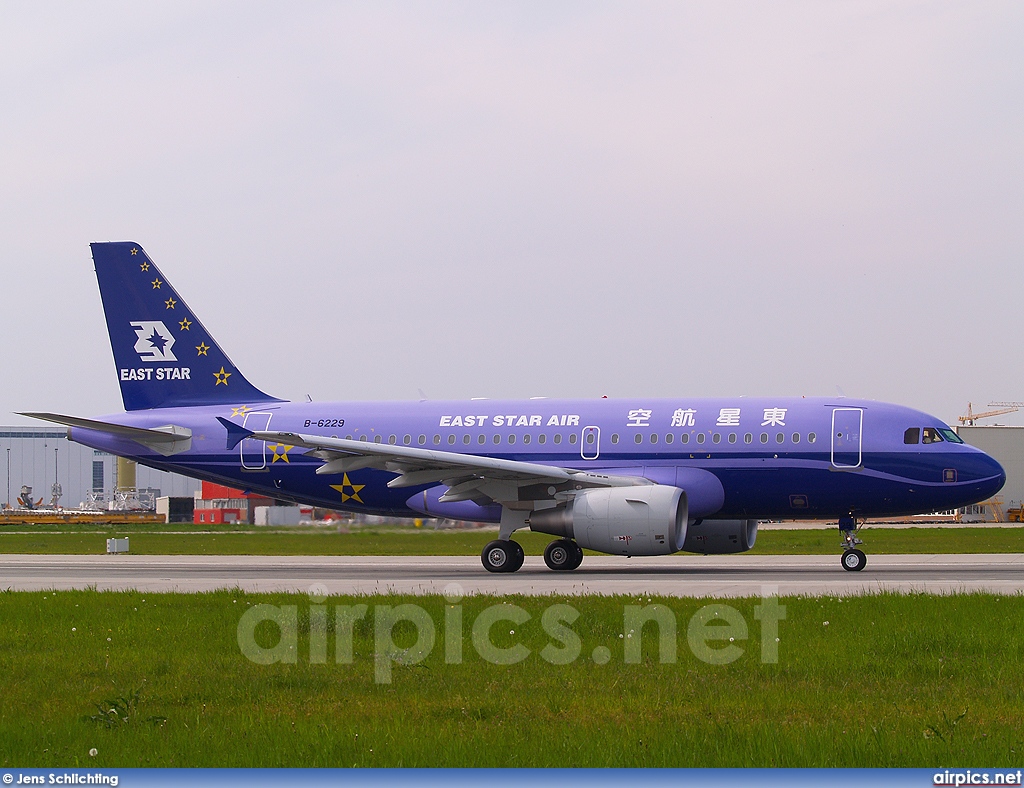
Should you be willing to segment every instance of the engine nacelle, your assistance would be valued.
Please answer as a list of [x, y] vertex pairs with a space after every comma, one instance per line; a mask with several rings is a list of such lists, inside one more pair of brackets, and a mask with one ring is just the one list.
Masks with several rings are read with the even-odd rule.
[[758, 525], [758, 520], [702, 520], [689, 525], [681, 550], [685, 551], [712, 555], [744, 552], [753, 548], [756, 540]]
[[536, 511], [529, 518], [530, 530], [573, 539], [582, 547], [610, 554], [633, 556], [673, 554], [683, 547], [687, 532], [688, 507], [686, 491], [674, 486], [650, 485], [583, 490], [565, 506]]

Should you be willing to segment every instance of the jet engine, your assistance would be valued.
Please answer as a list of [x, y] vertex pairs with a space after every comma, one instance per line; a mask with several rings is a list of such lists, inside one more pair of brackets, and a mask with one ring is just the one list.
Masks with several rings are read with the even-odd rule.
[[685, 551], [713, 555], [744, 552], [753, 548], [756, 540], [758, 525], [758, 520], [699, 520], [689, 525], [681, 550]]
[[610, 554], [631, 556], [662, 555], [674, 553], [683, 548], [687, 533], [688, 506], [686, 492], [678, 487], [662, 485], [590, 489], [581, 491], [566, 505], [532, 512], [528, 521], [531, 530], [575, 540], [582, 547]]

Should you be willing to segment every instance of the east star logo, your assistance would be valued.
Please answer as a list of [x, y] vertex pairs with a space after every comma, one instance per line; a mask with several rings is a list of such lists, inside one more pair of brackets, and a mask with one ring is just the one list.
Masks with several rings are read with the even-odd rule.
[[133, 321], [131, 325], [138, 337], [134, 347], [141, 360], [147, 362], [176, 362], [177, 360], [171, 349], [176, 340], [162, 321]]

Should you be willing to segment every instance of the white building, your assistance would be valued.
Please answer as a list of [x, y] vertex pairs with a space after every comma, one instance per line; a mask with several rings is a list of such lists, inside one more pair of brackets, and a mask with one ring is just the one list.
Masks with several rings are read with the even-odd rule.
[[[1005, 520], [1005, 513], [1008, 508], [1020, 507], [1024, 501], [1024, 426], [959, 426], [956, 431], [966, 443], [981, 449], [990, 455], [1002, 465], [1007, 475], [1006, 482], [1001, 492], [996, 496], [995, 503], [1001, 509], [998, 519]], [[997, 519], [990, 511], [982, 511], [978, 514], [983, 514], [987, 520]], [[992, 507], [979, 507], [988, 510]]]
[[[91, 492], [105, 501], [111, 500], [116, 486], [117, 460], [116, 456], [69, 441], [64, 428], [0, 427], [0, 459], [6, 473], [6, 491], [2, 500], [15, 508], [23, 484], [33, 487], [33, 500], [42, 499], [44, 506], [50, 503], [54, 481], [58, 482], [64, 492], [59, 504], [66, 508], [76, 508], [87, 501]], [[200, 482], [178, 474], [155, 470], [138, 465], [135, 487], [152, 490], [154, 497], [165, 496], [192, 497], [200, 488]]]

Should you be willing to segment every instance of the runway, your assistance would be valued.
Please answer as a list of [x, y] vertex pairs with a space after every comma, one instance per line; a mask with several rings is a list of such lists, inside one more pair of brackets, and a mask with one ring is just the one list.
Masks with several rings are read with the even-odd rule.
[[118, 555], [0, 555], [0, 588], [18, 591], [79, 589], [199, 592], [236, 587], [251, 592], [289, 592], [317, 594], [471, 594], [524, 595], [645, 594], [686, 597], [737, 597], [776, 593], [784, 595], [860, 594], [884, 591], [939, 593], [985, 591], [1007, 595], [1024, 592], [1024, 554], [946, 555], [869, 555], [867, 568], [857, 574], [841, 569], [838, 556], [677, 556], [629, 559], [605, 556], [587, 556], [581, 568], [573, 572], [549, 571], [538, 556], [527, 556], [524, 567], [515, 574], [490, 574], [483, 569], [478, 557], [381, 557], [154, 556]]

